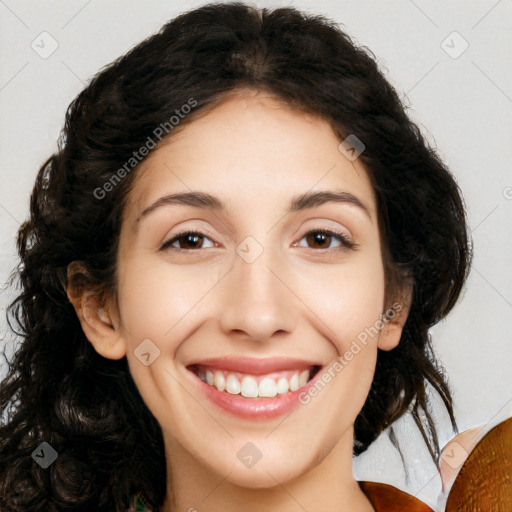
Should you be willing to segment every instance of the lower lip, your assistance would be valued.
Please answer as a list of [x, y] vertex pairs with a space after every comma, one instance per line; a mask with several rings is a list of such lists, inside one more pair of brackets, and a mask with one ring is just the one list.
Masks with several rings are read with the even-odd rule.
[[239, 417], [255, 420], [263, 420], [274, 418], [287, 413], [300, 404], [298, 400], [299, 395], [307, 393], [321, 375], [323, 369], [319, 369], [314, 377], [305, 385], [295, 391], [269, 398], [246, 398], [238, 394], [236, 395], [224, 391], [220, 391], [206, 383], [190, 370], [186, 370], [193, 378], [201, 393], [211, 401], [222, 409]]

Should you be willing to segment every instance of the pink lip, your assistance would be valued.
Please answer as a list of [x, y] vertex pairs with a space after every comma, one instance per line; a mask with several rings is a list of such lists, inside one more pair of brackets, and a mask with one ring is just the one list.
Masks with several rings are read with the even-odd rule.
[[303, 370], [315, 366], [321, 366], [321, 363], [285, 357], [261, 358], [254, 358], [235, 356], [224, 356], [226, 357], [211, 358], [204, 360], [200, 360], [187, 364], [187, 368], [194, 365], [209, 366], [215, 369], [224, 370], [233, 372], [246, 373], [257, 375], [267, 374], [280, 371], [295, 370]]
[[[189, 370], [188, 373], [202, 395], [224, 410], [239, 417], [254, 420], [267, 420], [287, 413], [300, 404], [298, 398], [302, 393], [307, 394], [309, 389], [314, 386], [317, 379], [321, 377], [322, 373], [320, 369], [309, 382], [294, 392], [291, 392], [271, 398], [247, 398], [240, 395], [234, 395], [224, 391], [220, 391], [201, 380], [193, 371]], [[284, 369], [280, 366], [279, 369], [273, 371], [279, 371]], [[206, 364], [203, 360], [200, 364]]]

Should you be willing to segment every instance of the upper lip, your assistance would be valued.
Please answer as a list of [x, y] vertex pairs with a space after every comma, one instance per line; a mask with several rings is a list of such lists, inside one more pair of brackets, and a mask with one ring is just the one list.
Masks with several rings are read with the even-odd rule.
[[307, 369], [313, 366], [322, 366], [317, 362], [300, 359], [284, 357], [260, 358], [254, 358], [235, 356], [225, 356], [195, 361], [187, 365], [187, 367], [200, 366], [208, 366], [214, 369], [243, 373], [257, 374], [264, 374], [281, 371], [294, 370], [302, 370]]

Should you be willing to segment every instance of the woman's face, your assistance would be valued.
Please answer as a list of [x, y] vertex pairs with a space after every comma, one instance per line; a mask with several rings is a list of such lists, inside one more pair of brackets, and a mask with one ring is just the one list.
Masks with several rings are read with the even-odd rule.
[[[247, 94], [232, 98], [183, 128], [173, 139], [150, 154], [141, 166], [122, 225], [118, 261], [120, 338], [134, 379], [147, 406], [161, 425], [172, 468], [203, 468], [241, 486], [257, 488], [285, 482], [319, 465], [331, 453], [352, 453], [353, 422], [362, 407], [372, 382], [378, 342], [386, 344], [381, 334], [372, 336], [384, 310], [384, 277], [375, 200], [367, 174], [358, 160], [350, 161], [338, 148], [339, 142], [326, 122], [305, 116], [262, 94]], [[215, 203], [181, 200], [171, 201], [167, 196], [199, 193], [214, 197]], [[297, 375], [305, 379], [314, 365], [324, 366], [313, 381], [296, 391]], [[302, 195], [323, 193], [338, 194], [338, 200], [297, 201]], [[330, 367], [331, 379], [321, 379]], [[237, 394], [239, 386], [247, 397]]]

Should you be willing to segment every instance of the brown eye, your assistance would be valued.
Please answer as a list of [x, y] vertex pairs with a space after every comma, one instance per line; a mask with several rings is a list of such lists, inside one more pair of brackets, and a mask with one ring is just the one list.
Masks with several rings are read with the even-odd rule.
[[330, 244], [331, 240], [331, 235], [321, 232], [314, 232], [306, 236], [308, 243], [313, 244], [317, 244], [317, 248], [322, 248], [320, 249], [328, 248]]
[[[203, 248], [204, 239], [210, 239], [200, 232], [184, 232], [177, 235], [163, 244], [161, 250], [169, 249], [176, 250], [192, 250], [199, 249]], [[178, 241], [179, 247], [172, 246]]]
[[[302, 239], [306, 239], [308, 247], [319, 249], [331, 249], [350, 248], [354, 248], [355, 244], [343, 233], [340, 233], [328, 230], [314, 230], [307, 233]], [[330, 247], [333, 240], [335, 240], [339, 243], [334, 247]]]
[[193, 233], [181, 236], [177, 239], [180, 243], [180, 248], [190, 249], [190, 248], [194, 249], [201, 248], [203, 241], [201, 236]]

